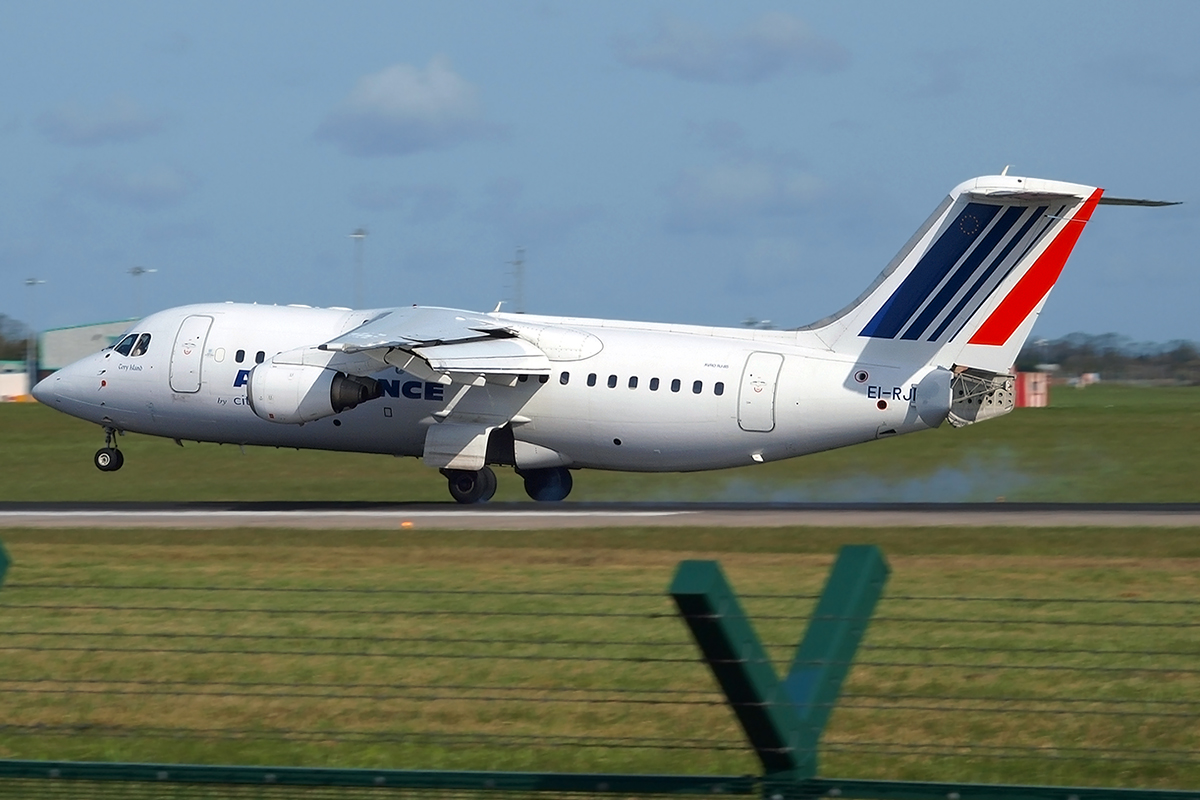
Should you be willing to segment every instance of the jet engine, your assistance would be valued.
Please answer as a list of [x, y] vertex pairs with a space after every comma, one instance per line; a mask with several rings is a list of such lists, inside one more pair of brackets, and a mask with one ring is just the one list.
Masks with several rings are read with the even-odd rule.
[[278, 364], [270, 361], [255, 367], [251, 372], [247, 385], [247, 399], [254, 413], [262, 419], [278, 423], [301, 424], [345, 411], [382, 395], [382, 389], [375, 379], [350, 375], [313, 365]]

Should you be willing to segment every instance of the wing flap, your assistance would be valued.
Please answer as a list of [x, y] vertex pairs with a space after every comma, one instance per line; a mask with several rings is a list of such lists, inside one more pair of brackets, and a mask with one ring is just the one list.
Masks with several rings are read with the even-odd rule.
[[443, 422], [432, 426], [427, 430], [423, 460], [427, 466], [446, 469], [479, 470], [485, 465], [488, 437], [494, 426], [465, 424]]
[[517, 338], [501, 339], [492, 338], [484, 340], [445, 344], [414, 348], [411, 352], [426, 361], [434, 371], [509, 375], [516, 374], [549, 375], [551, 367], [550, 361], [542, 351], [530, 343]]
[[339, 350], [347, 353], [391, 347], [408, 348], [484, 340], [492, 338], [511, 338], [516, 334], [498, 320], [484, 315], [452, 309], [428, 307], [412, 307], [388, 311], [360, 326], [322, 345], [321, 349]]
[[518, 337], [517, 332], [499, 320], [486, 315], [452, 309], [427, 307], [410, 307], [385, 312], [359, 327], [321, 345], [317, 349], [367, 357], [380, 366], [408, 364], [414, 366], [413, 356], [431, 373], [438, 373], [456, 381], [462, 376], [484, 376], [548, 375], [552, 366], [545, 352], [527, 340]]

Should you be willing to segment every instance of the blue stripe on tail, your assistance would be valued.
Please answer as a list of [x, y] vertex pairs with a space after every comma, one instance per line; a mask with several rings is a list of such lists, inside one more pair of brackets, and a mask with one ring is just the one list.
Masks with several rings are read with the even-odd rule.
[[[974, 283], [928, 339], [935, 342], [954, 320], [958, 318], [965, 307], [975, 298], [997, 269], [1001, 266], [1012, 251], [1028, 234], [1035, 224], [1043, 219], [1048, 206], [1042, 206], [1035, 209], [1030, 217], [985, 270], [979, 276]], [[969, 318], [987, 298], [983, 296], [965, 316]], [[1049, 224], [1049, 222], [1026, 249], [1025, 253], [1036, 243]], [[1013, 264], [1019, 263], [1020, 257]]]
[[950, 303], [958, 292], [969, 280], [986, 260], [990, 258], [1003, 239], [1013, 228], [1026, 209], [1022, 207], [1013, 206], [1008, 208], [983, 239], [951, 274], [937, 294], [901, 336], [905, 340], [916, 340], [920, 338]]
[[895, 338], [917, 312], [928, 297], [954, 267], [1000, 210], [1001, 206], [976, 203], [969, 203], [922, 257], [912, 271], [863, 329], [859, 335], [880, 338]]

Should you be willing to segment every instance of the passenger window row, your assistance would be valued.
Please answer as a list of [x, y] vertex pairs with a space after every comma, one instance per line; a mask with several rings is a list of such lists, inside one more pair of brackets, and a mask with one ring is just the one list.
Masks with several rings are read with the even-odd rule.
[[[676, 377], [670, 381], [670, 391], [674, 393], [680, 392], [682, 388], [682, 381]], [[697, 395], [703, 393], [703, 380], [694, 380], [691, 386], [692, 393]], [[648, 387], [651, 392], [657, 392], [660, 387], [660, 380], [657, 376], [649, 379]], [[725, 386], [724, 382], [715, 382], [713, 386], [713, 394], [719, 396], [724, 394]], [[606, 384], [611, 389], [615, 389], [619, 384], [618, 376], [614, 374], [608, 376]], [[636, 376], [630, 376], [627, 381], [627, 388], [632, 389], [638, 389], [640, 379]], [[596, 373], [589, 373], [585, 383], [591, 388], [597, 385], [598, 377]], [[570, 379], [570, 373], [565, 371], [560, 374], [559, 379], [560, 384], [568, 386]]]
[[[235, 363], [244, 363], [246, 356], [246, 351], [243, 349], [238, 349], [235, 354]], [[262, 364], [265, 360], [265, 352], [260, 350], [255, 354], [254, 361], [257, 364]]]

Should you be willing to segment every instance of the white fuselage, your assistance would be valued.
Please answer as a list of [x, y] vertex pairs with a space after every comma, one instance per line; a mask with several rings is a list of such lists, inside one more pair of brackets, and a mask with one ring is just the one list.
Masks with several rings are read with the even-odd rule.
[[[496, 414], [510, 420], [513, 439], [524, 446], [526, 465], [640, 471], [691, 471], [772, 461], [931, 427], [918, 417], [915, 386], [934, 368], [923, 363], [868, 363], [858, 356], [833, 352], [810, 332], [751, 330], [500, 314], [491, 315], [518, 329], [525, 325], [566, 332], [568, 342], [587, 341], [586, 347], [544, 345], [552, 364], [551, 375], [517, 378], [512, 386], [480, 381], [478, 385], [426, 380], [392, 367], [374, 374], [385, 393], [350, 410], [300, 425], [263, 420], [248, 406], [246, 383], [255, 363], [279, 353], [333, 339], [363, 324], [376, 312], [224, 303], [187, 306], [156, 313], [130, 328], [152, 336], [141, 356], [105, 350], [63, 369], [39, 386], [39, 398], [61, 411], [116, 429], [185, 440], [422, 456], [428, 428], [449, 415]], [[187, 335], [188, 320], [212, 318], [201, 341]]]

